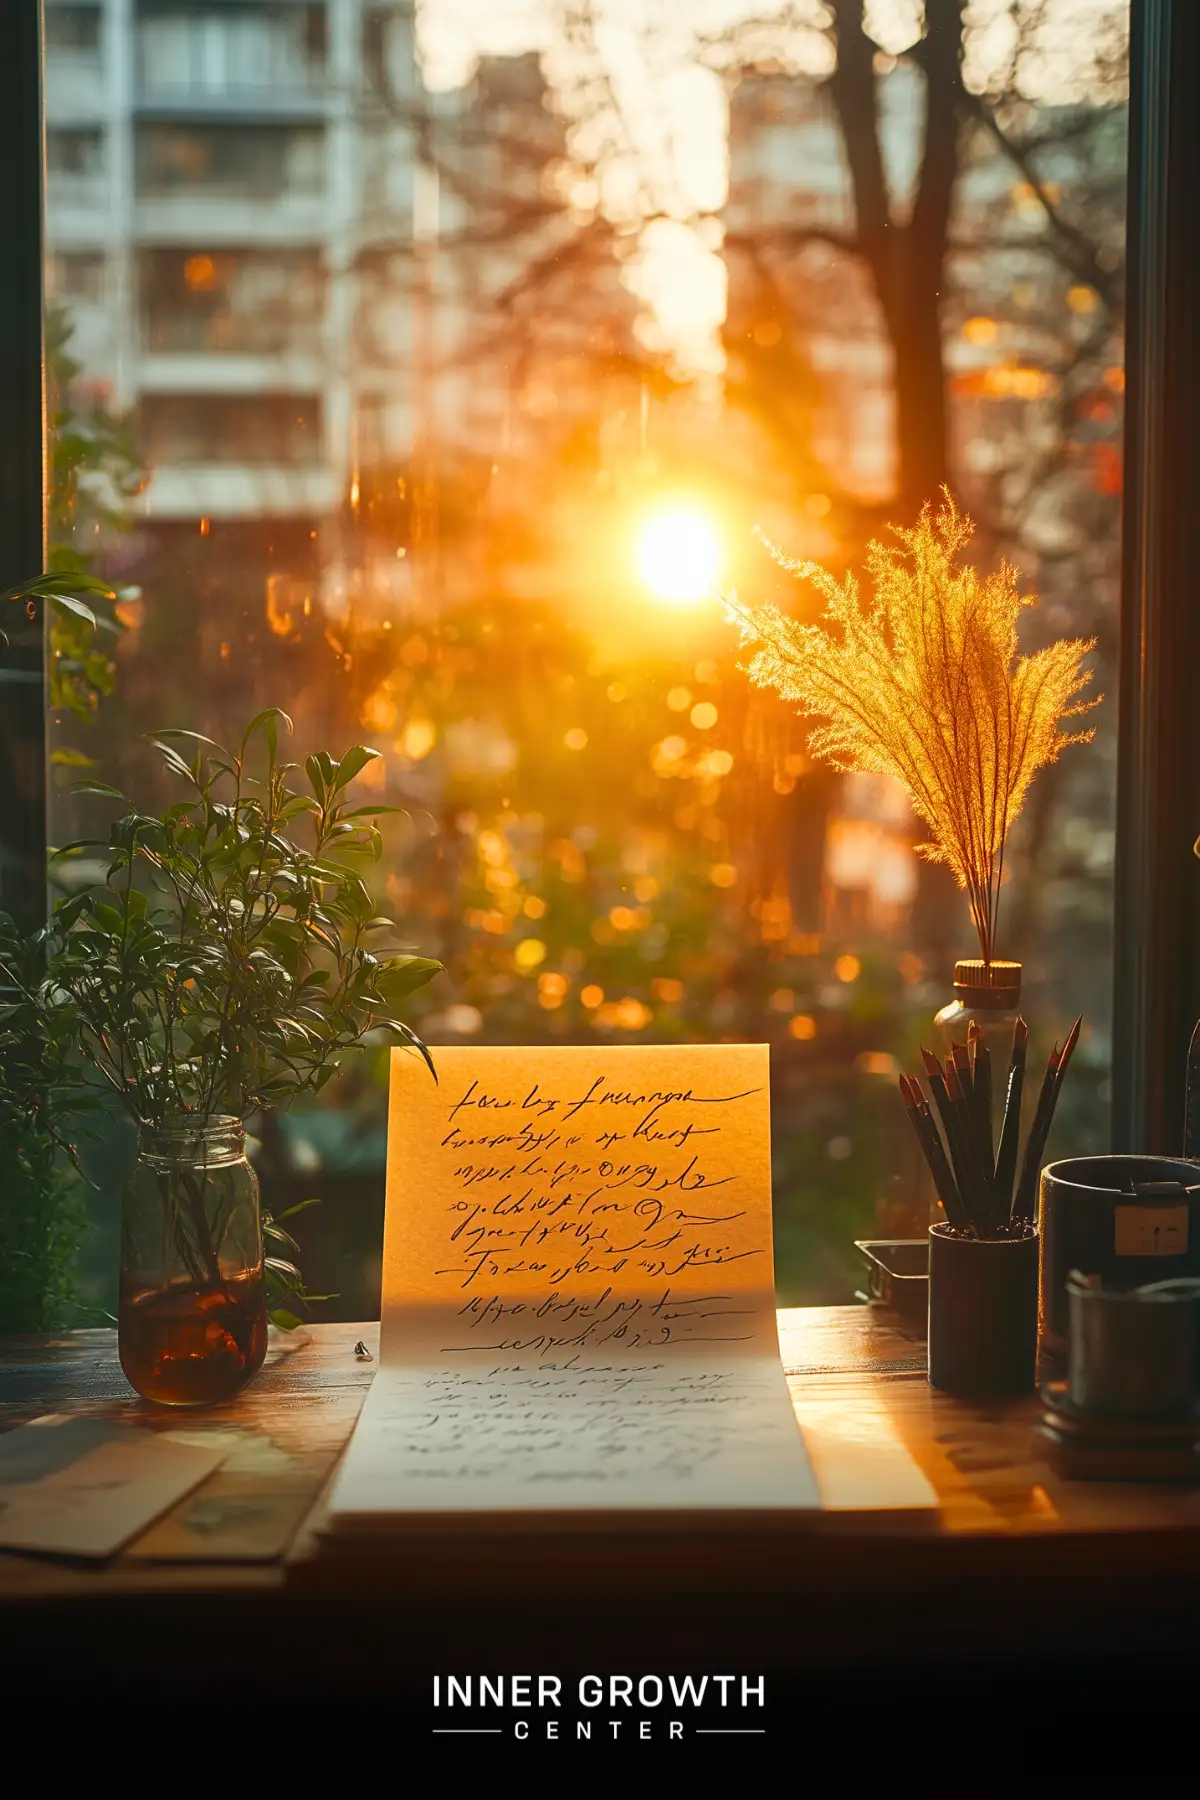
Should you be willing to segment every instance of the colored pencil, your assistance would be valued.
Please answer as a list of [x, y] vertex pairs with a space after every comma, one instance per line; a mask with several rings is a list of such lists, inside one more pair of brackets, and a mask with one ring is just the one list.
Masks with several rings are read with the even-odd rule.
[[932, 1114], [917, 1080], [901, 1075], [899, 1079], [905, 1106], [923, 1152], [948, 1221], [957, 1229], [968, 1229], [970, 1221], [961, 1200]]
[[965, 1098], [970, 1098], [973, 1091], [973, 1079], [969, 1046], [955, 1041], [952, 1045], [952, 1061]]
[[972, 1087], [981, 1159], [985, 1170], [990, 1176], [994, 1169], [995, 1157], [992, 1112], [992, 1078], [991, 1057], [982, 1028], [972, 1019], [968, 1034], [968, 1046], [971, 1056]]
[[973, 1230], [981, 1239], [1005, 1235], [1010, 1227], [1024, 1227], [1032, 1221], [1036, 1204], [1036, 1186], [1065, 1071], [1078, 1042], [1083, 1017], [1076, 1019], [1060, 1052], [1057, 1042], [1050, 1052], [1016, 1181], [1024, 1081], [1027, 1064], [1028, 1028], [1022, 1017], [1015, 1021], [999, 1147], [992, 1159], [991, 1063], [982, 1028], [972, 1020], [966, 1046], [955, 1044], [944, 1065], [936, 1054], [922, 1047], [921, 1056], [941, 1131], [916, 1078], [900, 1076], [901, 1094], [950, 1224], [956, 1230]]
[[988, 1235], [992, 1227], [992, 1215], [990, 1170], [986, 1178], [978, 1151], [976, 1123], [969, 1094], [964, 1091], [955, 1056], [947, 1059], [945, 1077], [950, 1112], [960, 1143], [963, 1167], [959, 1182], [960, 1192], [980, 1236]]
[[1063, 1076], [1068, 1063], [1073, 1053], [1079, 1038], [1083, 1015], [1079, 1015], [1074, 1023], [1069, 1034], [1058, 1062], [1055, 1079], [1055, 1105], [1057, 1101], [1057, 1096], [1062, 1084]]
[[939, 1059], [935, 1054], [922, 1047], [921, 1053], [935, 1107], [940, 1118], [962, 1205], [974, 1224], [974, 1217], [964, 1148], [961, 1143], [957, 1120], [950, 1102], [946, 1082]]
[[1038, 1178], [1066, 1067], [1078, 1042], [1082, 1021], [1081, 1015], [1073, 1025], [1061, 1052], [1054, 1045], [1043, 1080], [1033, 1124], [1030, 1130], [1012, 1215], [1014, 1221], [1032, 1222], [1036, 1208]]
[[1010, 1216], [1014, 1223], [1031, 1221], [1036, 1205], [1036, 1189], [1043, 1154], [1053, 1116], [1057, 1094], [1056, 1079], [1061, 1056], [1057, 1042], [1051, 1051], [1040, 1087], [1033, 1121], [1027, 1137], [1024, 1157]]
[[1028, 1028], [1022, 1017], [1015, 1020], [1000, 1143], [995, 1164], [995, 1187], [997, 1210], [1011, 1216], [1019, 1144], [1021, 1107], [1027, 1054]]

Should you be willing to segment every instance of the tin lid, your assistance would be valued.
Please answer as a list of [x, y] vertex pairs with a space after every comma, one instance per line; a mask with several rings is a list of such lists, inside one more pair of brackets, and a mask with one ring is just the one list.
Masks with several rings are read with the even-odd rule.
[[1002, 1010], [1016, 1006], [1020, 998], [1022, 966], [1019, 962], [993, 960], [989, 964], [981, 959], [959, 959], [955, 965], [954, 984], [957, 997], [964, 1003], [985, 1009]]

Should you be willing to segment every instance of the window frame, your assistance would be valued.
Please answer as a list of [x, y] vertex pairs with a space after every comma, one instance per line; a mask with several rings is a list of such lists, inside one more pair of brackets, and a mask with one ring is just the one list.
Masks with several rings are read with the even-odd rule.
[[[1200, 87], [1200, 9], [1193, 0], [1131, 0], [1131, 73], [1128, 202], [1129, 281], [1115, 894], [1112, 1133], [1114, 1148], [1179, 1152], [1187, 1046], [1200, 1006], [1200, 865], [1189, 848], [1200, 823], [1200, 774], [1190, 729], [1195, 700], [1190, 670], [1200, 667], [1200, 613], [1188, 586], [1200, 562], [1200, 513], [1189, 483], [1189, 405], [1200, 392], [1200, 343], [1189, 324], [1200, 312], [1200, 240], [1188, 227], [1200, 185], [1200, 117], [1190, 98]], [[7, 207], [0, 209], [0, 263], [9, 273], [0, 290], [0, 584], [6, 587], [44, 567], [46, 488], [43, 292], [45, 153], [43, 107], [43, 0], [8, 0], [0, 9], [0, 165], [10, 172]], [[0, 904], [29, 929], [46, 917], [47, 770], [46, 619], [11, 607], [0, 679]]]
[[1200, 301], [1200, 248], [1192, 224], [1200, 182], [1200, 126], [1194, 102], [1200, 70], [1200, 12], [1190, 0], [1132, 0], [1127, 255], [1129, 273], [1120, 656], [1113, 1019], [1112, 1142], [1121, 1151], [1181, 1153], [1188, 1044], [1200, 1010], [1200, 865], [1190, 849], [1200, 825], [1200, 778], [1194, 748], [1195, 682], [1191, 672], [1200, 664], [1200, 609], [1189, 590], [1200, 558], [1200, 520], [1190, 478], [1190, 415], [1200, 390], [1200, 349], [1193, 330]]
[[[11, 0], [0, 8], [0, 165], [7, 173], [6, 205], [0, 209], [0, 265], [7, 273], [0, 285], [0, 591], [44, 569], [46, 542], [46, 442], [43, 273], [44, 233], [43, 0]], [[0, 663], [0, 905], [26, 929], [36, 929], [44, 920], [47, 901], [46, 869], [48, 756], [45, 617], [42, 605], [9, 603], [0, 626], [9, 641]]]

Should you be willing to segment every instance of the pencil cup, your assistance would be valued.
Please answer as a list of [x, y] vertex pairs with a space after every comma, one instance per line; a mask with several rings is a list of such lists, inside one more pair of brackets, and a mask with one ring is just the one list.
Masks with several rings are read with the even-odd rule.
[[968, 1398], [1001, 1398], [1021, 1395], [1034, 1389], [1036, 1367], [1039, 1238], [1033, 1229], [1023, 1236], [999, 1239], [980, 1239], [953, 1234], [946, 1224], [930, 1227], [928, 1346], [928, 1380], [934, 1388]]

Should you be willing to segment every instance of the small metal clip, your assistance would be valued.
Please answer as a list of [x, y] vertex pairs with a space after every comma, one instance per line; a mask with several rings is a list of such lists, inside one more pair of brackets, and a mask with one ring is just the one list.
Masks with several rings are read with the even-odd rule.
[[356, 1358], [361, 1361], [369, 1361], [374, 1360], [373, 1355], [361, 1339], [354, 1345], [354, 1354]]

